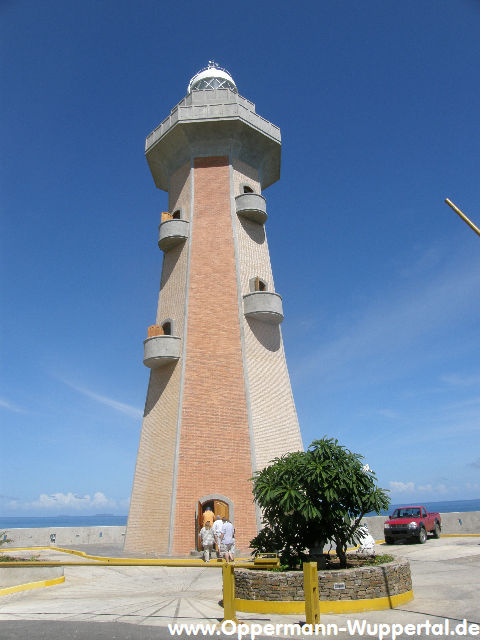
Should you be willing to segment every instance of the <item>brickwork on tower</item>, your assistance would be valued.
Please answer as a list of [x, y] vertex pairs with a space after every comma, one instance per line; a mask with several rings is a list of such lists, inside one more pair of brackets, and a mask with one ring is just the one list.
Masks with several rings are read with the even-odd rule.
[[[181, 368], [174, 363], [151, 371], [146, 401], [132, 493], [125, 543], [125, 550], [149, 553], [168, 553], [172, 495], [174, 473], [179, 401], [180, 397]], [[184, 333], [187, 260], [188, 249], [186, 245], [178, 245], [164, 255], [157, 314], [157, 324], [168, 318], [173, 319], [173, 333], [181, 337]], [[175, 172], [171, 179], [171, 189], [172, 209], [181, 207], [185, 218], [189, 219], [191, 185], [190, 180], [190, 168], [189, 164]]]
[[256, 531], [255, 513], [251, 489], [252, 465], [241, 348], [235, 261], [231, 215], [230, 171], [228, 158], [224, 157], [195, 158], [194, 165], [194, 194], [188, 317], [183, 403], [177, 481], [173, 553], [184, 553], [195, 547], [194, 526], [196, 502], [200, 497], [215, 492], [229, 497], [234, 503], [238, 546], [245, 550]]
[[[247, 370], [255, 455], [256, 469], [262, 469], [273, 459], [288, 452], [302, 450], [303, 446], [285, 357], [280, 325], [274, 326], [258, 320], [242, 317], [245, 340], [245, 357]], [[257, 275], [267, 283], [268, 290], [275, 291], [265, 226], [236, 215], [236, 231], [241, 289], [243, 294], [250, 292], [250, 281]], [[239, 195], [244, 184], [251, 187], [256, 193], [260, 193], [260, 184], [254, 179], [255, 170], [237, 159], [234, 163], [234, 185], [235, 195]]]

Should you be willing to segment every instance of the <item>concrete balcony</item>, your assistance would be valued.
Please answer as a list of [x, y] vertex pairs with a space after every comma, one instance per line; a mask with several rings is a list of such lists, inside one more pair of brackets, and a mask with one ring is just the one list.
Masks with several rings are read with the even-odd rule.
[[237, 214], [255, 222], [263, 225], [267, 220], [266, 205], [265, 198], [261, 195], [253, 193], [245, 193], [235, 197]]
[[189, 232], [189, 222], [181, 219], [171, 219], [161, 223], [159, 227], [159, 238], [158, 245], [161, 250], [167, 251], [184, 241], [188, 238]]
[[150, 368], [157, 368], [178, 360], [180, 356], [181, 346], [181, 340], [178, 336], [160, 335], [147, 338], [144, 342], [144, 357], [143, 361], [144, 365]]
[[274, 324], [280, 324], [284, 318], [283, 314], [282, 299], [280, 295], [276, 293], [265, 291], [257, 291], [243, 295], [244, 305], [244, 313], [247, 318], [253, 318]]

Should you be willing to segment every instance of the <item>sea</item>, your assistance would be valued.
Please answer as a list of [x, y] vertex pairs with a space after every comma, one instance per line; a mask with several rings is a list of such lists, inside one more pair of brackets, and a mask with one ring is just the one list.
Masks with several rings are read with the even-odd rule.
[[[394, 509], [406, 506], [425, 506], [428, 512], [450, 513], [455, 512], [463, 512], [480, 511], [480, 499], [472, 499], [468, 500], [446, 501], [426, 501], [416, 500], [395, 504], [391, 504], [388, 510], [381, 511], [380, 515], [387, 515], [392, 513]], [[366, 515], [376, 515], [378, 514], [372, 513]]]
[[0, 529], [31, 528], [58, 527], [120, 526], [125, 526], [127, 523], [127, 515], [99, 514], [93, 515], [66, 515], [46, 516], [36, 517], [0, 516]]
[[[64, 515], [32, 517], [25, 516], [21, 517], [15, 516], [0, 516], [0, 529], [58, 527], [116, 526], [125, 526], [127, 522], [127, 515], [96, 514], [94, 515]], [[459, 512], [480, 511], [480, 499], [472, 499], [468, 500], [446, 501], [415, 501], [393, 504], [386, 510], [381, 512], [381, 515], [389, 515], [395, 508], [412, 505], [422, 505], [426, 507], [427, 511], [444, 513]]]

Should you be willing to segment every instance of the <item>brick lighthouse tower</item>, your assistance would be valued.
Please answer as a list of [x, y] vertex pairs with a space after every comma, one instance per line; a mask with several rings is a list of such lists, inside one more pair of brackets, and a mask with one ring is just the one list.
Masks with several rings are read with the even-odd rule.
[[250, 477], [275, 457], [303, 448], [284, 353], [280, 324], [283, 320], [282, 299], [275, 289], [265, 231], [268, 210], [262, 191], [280, 178], [281, 130], [257, 114], [254, 104], [239, 95], [231, 75], [213, 63], [195, 75], [189, 83], [187, 95], [146, 139], [146, 157], [156, 186], [169, 193], [169, 212], [162, 214], [158, 246], [164, 252], [156, 324], [150, 327], [144, 345], [144, 364], [151, 369], [124, 548], [130, 552], [183, 555], [196, 548], [198, 531], [207, 507], [219, 515], [227, 515], [236, 527], [237, 549], [246, 550], [258, 530], [258, 514], [254, 506]]

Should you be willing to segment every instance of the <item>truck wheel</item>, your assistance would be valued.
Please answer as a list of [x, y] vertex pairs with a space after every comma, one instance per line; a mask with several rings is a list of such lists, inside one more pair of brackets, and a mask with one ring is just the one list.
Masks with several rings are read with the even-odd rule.
[[394, 543], [394, 540], [390, 537], [385, 537], [385, 543], [390, 545]]
[[436, 522], [432, 533], [433, 533], [433, 537], [437, 539], [440, 538], [441, 527], [440, 526], [438, 522]]
[[427, 539], [427, 535], [426, 531], [424, 527], [421, 527], [421, 528], [418, 535], [418, 543], [423, 544], [425, 543]]

